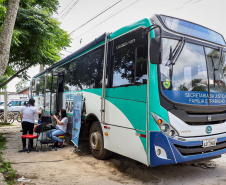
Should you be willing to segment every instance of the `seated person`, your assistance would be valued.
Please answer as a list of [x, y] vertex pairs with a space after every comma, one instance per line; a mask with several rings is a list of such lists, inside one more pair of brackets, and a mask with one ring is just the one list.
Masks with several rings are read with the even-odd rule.
[[54, 146], [57, 146], [59, 141], [59, 145], [62, 146], [63, 144], [63, 140], [57, 137], [57, 135], [64, 135], [66, 132], [67, 127], [68, 119], [66, 115], [66, 111], [65, 109], [61, 109], [59, 114], [61, 118], [62, 119], [58, 119], [56, 115], [52, 116], [56, 119], [57, 124], [56, 127], [56, 129], [54, 129], [47, 131], [46, 136], [54, 141]]

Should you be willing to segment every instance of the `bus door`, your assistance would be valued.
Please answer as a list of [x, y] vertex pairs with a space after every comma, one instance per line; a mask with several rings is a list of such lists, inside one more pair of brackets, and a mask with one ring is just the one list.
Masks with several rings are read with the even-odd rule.
[[143, 163], [147, 163], [147, 141], [146, 137], [147, 121], [147, 47], [148, 39], [142, 35], [142, 29], [138, 29], [113, 40], [111, 46], [112, 44], [111, 52], [112, 50], [111, 59], [106, 67], [107, 89], [106, 87], [105, 94], [104, 119], [105, 121], [102, 127], [104, 134], [104, 147], [109, 150], [139, 161]]
[[65, 74], [63, 71], [58, 73], [57, 83], [57, 87], [56, 100], [56, 111], [59, 112], [63, 107], [63, 96], [64, 88]]
[[47, 74], [46, 83], [45, 103], [45, 113], [48, 114], [54, 114], [62, 109], [63, 88], [64, 80], [64, 72], [62, 72], [56, 73], [55, 72]]
[[45, 84], [46, 88], [45, 89], [45, 93], [44, 104], [45, 106], [44, 105], [45, 114], [50, 114], [51, 112], [50, 113], [51, 105], [51, 93], [52, 77], [52, 73], [48, 73], [46, 76], [45, 80]]

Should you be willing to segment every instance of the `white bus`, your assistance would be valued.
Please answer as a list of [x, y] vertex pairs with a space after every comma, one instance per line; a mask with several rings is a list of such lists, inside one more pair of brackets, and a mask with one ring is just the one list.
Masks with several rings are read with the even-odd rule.
[[[226, 152], [226, 76], [225, 41], [222, 35], [208, 28], [180, 19], [163, 15], [155, 15], [150, 19], [144, 19], [120, 29], [112, 33], [106, 33], [97, 38], [92, 42], [33, 77], [31, 83], [30, 96], [35, 97], [37, 106], [42, 106], [46, 114], [53, 114], [62, 108], [66, 109], [68, 115], [72, 121], [73, 95], [83, 95], [82, 124], [80, 137], [89, 138], [90, 149], [94, 157], [98, 159], [105, 159], [110, 157], [112, 153], [117, 153], [151, 166], [172, 164], [201, 159], [217, 157]], [[67, 131], [71, 134], [71, 125]]]

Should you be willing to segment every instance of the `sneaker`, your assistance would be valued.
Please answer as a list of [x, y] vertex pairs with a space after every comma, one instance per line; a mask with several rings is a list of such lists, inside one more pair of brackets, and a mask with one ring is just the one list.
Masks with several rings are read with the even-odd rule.
[[27, 152], [29, 150], [25, 147], [22, 148], [24, 149], [17, 151], [20, 152]]

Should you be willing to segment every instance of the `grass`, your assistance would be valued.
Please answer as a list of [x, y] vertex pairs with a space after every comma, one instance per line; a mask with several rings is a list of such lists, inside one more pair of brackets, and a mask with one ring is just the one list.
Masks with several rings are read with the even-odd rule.
[[2, 127], [13, 126], [17, 126], [10, 123], [6, 125], [0, 125], [0, 127]]
[[0, 172], [3, 173], [3, 174], [8, 185], [12, 185], [16, 183], [15, 178], [16, 180], [17, 174], [16, 170], [15, 170], [12, 168], [10, 163], [9, 162], [5, 162], [2, 157], [2, 153], [1, 150], [4, 150], [5, 149], [6, 139], [7, 138], [5, 138], [3, 133], [0, 133], [0, 168]]
[[0, 127], [3, 126], [9, 126], [11, 123], [0, 122]]

